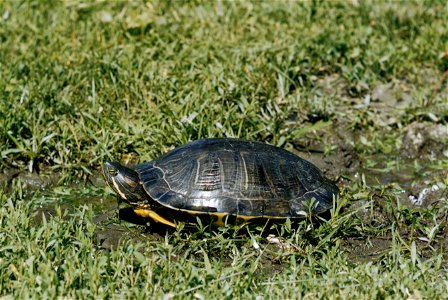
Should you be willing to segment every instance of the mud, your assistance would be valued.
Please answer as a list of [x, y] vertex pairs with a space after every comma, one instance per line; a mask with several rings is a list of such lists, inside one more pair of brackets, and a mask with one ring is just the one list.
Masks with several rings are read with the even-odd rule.
[[6, 186], [7, 188], [11, 185], [13, 180], [20, 180], [24, 185], [24, 189], [29, 190], [44, 189], [49, 187], [58, 185], [62, 176], [61, 174], [57, 173], [50, 173], [38, 174], [34, 172], [32, 173], [18, 169], [11, 168], [3, 171], [3, 173], [0, 173], [0, 186]]
[[402, 139], [402, 145], [400, 153], [402, 157], [407, 158], [427, 157], [436, 159], [444, 155], [444, 151], [447, 151], [448, 139], [448, 125], [428, 123], [421, 123], [415, 122], [408, 125], [404, 130], [404, 135]]
[[137, 228], [129, 227], [125, 226], [119, 222], [115, 223], [110, 223], [103, 225], [98, 224], [98, 228], [95, 232], [96, 238], [96, 242], [95, 246], [101, 249], [116, 249], [121, 244], [125, 242], [140, 243], [155, 241], [162, 241], [163, 239], [162, 235], [157, 232], [147, 232], [141, 228]]
[[350, 238], [342, 241], [342, 247], [344, 247], [349, 254], [349, 261], [353, 263], [364, 262], [368, 262], [377, 259], [386, 254], [390, 250], [392, 242], [391, 242], [390, 238], [373, 238], [367, 241], [362, 239]]

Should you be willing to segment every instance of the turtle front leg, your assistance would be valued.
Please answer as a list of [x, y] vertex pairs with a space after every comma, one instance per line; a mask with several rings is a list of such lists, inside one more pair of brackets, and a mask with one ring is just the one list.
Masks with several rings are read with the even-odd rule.
[[167, 220], [158, 214], [154, 211], [149, 209], [143, 208], [145, 209], [139, 208], [133, 210], [138, 215], [145, 218], [150, 218], [156, 222], [162, 223], [171, 227], [176, 228], [176, 224], [168, 220]]

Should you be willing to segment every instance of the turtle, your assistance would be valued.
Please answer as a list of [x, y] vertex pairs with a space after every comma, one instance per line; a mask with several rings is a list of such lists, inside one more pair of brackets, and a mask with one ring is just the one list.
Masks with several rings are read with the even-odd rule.
[[193, 141], [178, 147], [152, 161], [138, 164], [131, 168], [114, 161], [103, 163], [103, 175], [108, 186], [125, 202], [131, 205], [134, 211], [138, 215], [175, 228], [179, 222], [189, 223], [197, 221], [197, 217], [205, 217], [214, 224], [223, 225], [233, 222], [251, 222], [257, 219], [275, 219], [302, 218], [308, 214], [319, 214], [333, 206], [333, 200], [339, 195], [339, 190], [335, 183], [329, 179], [312, 163], [284, 149], [266, 143], [233, 138], [211, 138]]

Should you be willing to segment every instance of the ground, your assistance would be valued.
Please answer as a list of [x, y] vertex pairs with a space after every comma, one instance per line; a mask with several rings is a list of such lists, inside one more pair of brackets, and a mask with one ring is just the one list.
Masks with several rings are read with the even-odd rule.
[[[447, 193], [448, 177], [448, 49], [447, 10], [445, 1], [369, 2], [354, 1], [308, 2], [164, 2], [87, 2], [0, 2], [0, 197], [0, 298], [88, 298], [257, 298], [345, 298], [442, 298], [448, 291], [447, 279], [448, 217]], [[132, 215], [132, 210], [118, 203], [100, 175], [101, 161], [116, 160], [128, 165], [150, 160], [183, 143], [203, 137], [236, 137], [261, 141], [287, 149], [313, 162], [337, 183], [342, 193], [328, 215], [281, 223], [216, 227], [204, 223], [193, 229], [169, 229]]]

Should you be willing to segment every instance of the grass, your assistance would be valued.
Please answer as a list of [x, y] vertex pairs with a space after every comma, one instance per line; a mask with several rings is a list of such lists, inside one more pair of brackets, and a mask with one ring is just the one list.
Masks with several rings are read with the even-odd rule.
[[[408, 161], [399, 156], [404, 129], [414, 121], [446, 126], [448, 120], [447, 87], [448, 53], [447, 9], [444, 1], [376, 2], [164, 2], [86, 2], [0, 2], [0, 171], [58, 175], [60, 186], [33, 191], [21, 176], [1, 180], [0, 201], [0, 296], [23, 298], [54, 298], [60, 296], [83, 298], [266, 298], [442, 298], [448, 291], [446, 247], [447, 227], [446, 178], [447, 155], [438, 155], [435, 159]], [[386, 173], [412, 173], [410, 186], [440, 185], [444, 190], [435, 204], [420, 209], [400, 204], [402, 181], [371, 183], [342, 168], [338, 173], [344, 177], [340, 202], [329, 221], [309, 220], [268, 226], [286, 246], [282, 248], [270, 242], [264, 230], [252, 226], [210, 229], [206, 224], [193, 231], [173, 231], [154, 237], [151, 226], [131, 225], [113, 216], [105, 224], [96, 220], [103, 203], [111, 197], [96, 178], [102, 160], [150, 160], [174, 147], [196, 138], [228, 136], [259, 140], [289, 149], [317, 149], [329, 156], [344, 152], [348, 146], [365, 167]], [[112, 249], [103, 249], [98, 242], [98, 230], [110, 224], [120, 224], [131, 237]], [[395, 100], [371, 98], [376, 88], [388, 84]], [[43, 219], [34, 217], [41, 207], [52, 209]]]
[[[4, 295], [27, 297], [53, 297], [57, 295], [80, 298], [91, 297], [139, 298], [150, 296], [160, 298], [178, 297], [183, 298], [244, 298], [262, 295], [266, 298], [309, 298], [333, 296], [337, 298], [358, 297], [380, 298], [441, 297], [447, 292], [446, 261], [440, 250], [432, 247], [432, 239], [425, 248], [417, 246], [418, 241], [400, 232], [400, 226], [409, 227], [409, 235], [433, 232], [433, 237], [437, 237], [445, 226], [446, 208], [437, 212], [431, 212], [433, 220], [427, 223], [425, 216], [412, 215], [404, 208], [395, 209], [390, 213], [391, 223], [381, 223], [377, 220], [362, 222], [351, 213], [334, 212], [331, 220], [319, 226], [307, 220], [294, 224], [275, 225], [273, 230], [283, 239], [283, 248], [268, 242], [261, 233], [259, 228], [223, 228], [212, 230], [201, 228], [192, 232], [173, 232], [155, 241], [147, 239], [142, 232], [139, 243], [127, 241], [121, 244], [114, 250], [105, 250], [97, 247], [92, 205], [79, 206], [73, 214], [68, 215], [57, 208], [52, 219], [43, 218], [40, 224], [33, 223], [33, 218], [23, 218], [33, 215], [33, 201], [26, 201], [18, 183], [10, 197], [2, 195], [1, 222], [4, 233], [1, 237], [2, 255], [0, 262], [3, 271], [0, 282]], [[347, 236], [366, 241], [391, 234], [390, 246], [378, 253], [374, 261], [361, 262], [351, 259], [343, 244]], [[388, 203], [386, 208], [390, 209], [392, 204]], [[92, 193], [103, 193], [97, 190]]]

